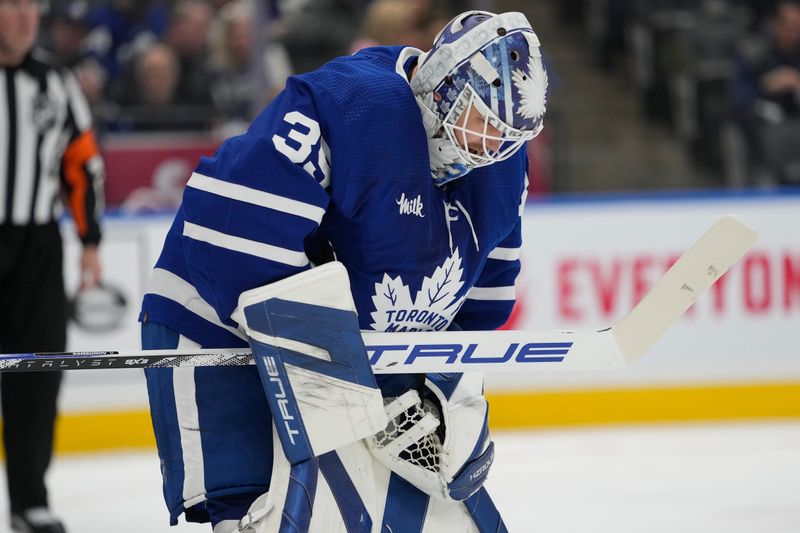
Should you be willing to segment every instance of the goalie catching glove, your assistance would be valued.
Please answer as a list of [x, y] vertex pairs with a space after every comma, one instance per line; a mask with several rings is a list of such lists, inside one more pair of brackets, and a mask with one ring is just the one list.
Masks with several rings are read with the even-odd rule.
[[422, 396], [414, 389], [397, 397], [384, 400], [389, 422], [385, 429], [366, 439], [369, 450], [378, 461], [428, 495], [441, 500], [463, 501], [479, 490], [486, 478], [494, 457], [494, 446], [489, 436], [487, 415], [488, 405], [483, 395], [483, 376], [479, 374], [433, 374], [428, 376]]

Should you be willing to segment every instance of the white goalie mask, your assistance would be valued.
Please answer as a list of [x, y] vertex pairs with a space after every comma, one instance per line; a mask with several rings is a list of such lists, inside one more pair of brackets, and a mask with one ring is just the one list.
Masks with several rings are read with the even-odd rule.
[[547, 76], [542, 63], [538, 39], [524, 15], [517, 13], [494, 14], [482, 11], [469, 11], [456, 16], [437, 36], [432, 49], [420, 57], [417, 72], [410, 84], [419, 104], [428, 135], [432, 177], [439, 186], [464, 175], [472, 169], [507, 159], [542, 130], [547, 88]]

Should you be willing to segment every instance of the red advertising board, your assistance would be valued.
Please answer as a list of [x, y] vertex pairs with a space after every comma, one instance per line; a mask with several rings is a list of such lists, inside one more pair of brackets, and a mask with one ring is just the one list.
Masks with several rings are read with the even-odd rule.
[[110, 136], [103, 139], [102, 144], [107, 173], [106, 186], [106, 202], [109, 207], [117, 207], [130, 211], [147, 211], [173, 209], [178, 206], [183, 188], [201, 156], [212, 155], [221, 141], [209, 136], [197, 136], [178, 134], [152, 135], [140, 135]]

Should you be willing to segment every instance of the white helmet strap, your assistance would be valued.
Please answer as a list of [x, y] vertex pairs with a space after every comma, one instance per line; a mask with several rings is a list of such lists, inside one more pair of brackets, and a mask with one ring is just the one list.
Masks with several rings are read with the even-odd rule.
[[487, 84], [491, 84], [500, 77], [497, 71], [486, 58], [482, 53], [479, 52], [474, 54], [470, 59], [470, 67], [485, 80]]

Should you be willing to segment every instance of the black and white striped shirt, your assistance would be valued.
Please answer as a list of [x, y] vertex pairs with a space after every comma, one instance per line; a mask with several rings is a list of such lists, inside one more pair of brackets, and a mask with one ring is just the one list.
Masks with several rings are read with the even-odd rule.
[[97, 243], [100, 238], [99, 219], [103, 209], [104, 166], [94, 135], [90, 110], [75, 77], [65, 69], [53, 67], [41, 55], [29, 54], [18, 67], [0, 67], [0, 224], [18, 226], [47, 224], [58, 218], [62, 212], [61, 193], [63, 190], [81, 239], [86, 244]]

